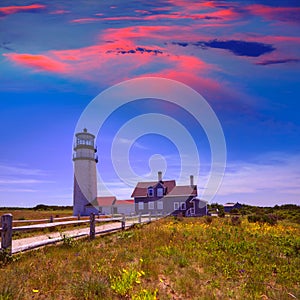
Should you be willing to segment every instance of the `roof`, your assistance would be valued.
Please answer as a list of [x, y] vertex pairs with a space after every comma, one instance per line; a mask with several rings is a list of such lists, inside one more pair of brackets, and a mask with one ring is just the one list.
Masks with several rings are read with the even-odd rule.
[[87, 204], [87, 206], [101, 206], [99, 207], [108, 206], [127, 205], [132, 205], [134, 204], [134, 200], [132, 199], [121, 200], [117, 200], [115, 196], [105, 196], [101, 197], [97, 197], [97, 203], [96, 200], [91, 203]]
[[134, 205], [134, 201], [133, 199], [129, 199], [127, 200], [116, 200], [114, 204], [115, 205]]
[[165, 197], [183, 196], [197, 196], [197, 186], [193, 186], [187, 185], [185, 186], [175, 186]]
[[235, 203], [226, 203], [222, 206], [227, 207], [232, 207], [236, 205], [241, 205], [241, 204], [237, 202]]
[[176, 181], [174, 180], [170, 180], [166, 181], [162, 181], [158, 182], [159, 181], [151, 182], [138, 182], [131, 196], [132, 197], [147, 197], [148, 193], [147, 192], [148, 187], [155, 187], [159, 184], [160, 184], [165, 188], [167, 188], [167, 193], [169, 193], [176, 185]]
[[192, 202], [195, 201], [193, 202], [197, 201], [201, 202], [208, 203], [208, 201], [203, 199], [198, 198], [194, 198], [189, 201]]
[[100, 206], [109, 206], [113, 205], [116, 201], [116, 197], [114, 196], [105, 196], [103, 197], [97, 197], [97, 205]]

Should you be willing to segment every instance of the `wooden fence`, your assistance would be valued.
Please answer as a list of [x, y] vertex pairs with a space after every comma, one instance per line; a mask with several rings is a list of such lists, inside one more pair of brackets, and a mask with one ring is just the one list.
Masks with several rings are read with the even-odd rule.
[[[89, 233], [74, 235], [71, 237], [75, 238], [89, 235], [90, 239], [94, 239], [96, 234], [101, 234], [114, 231], [123, 230], [134, 225], [134, 224], [141, 223], [150, 222], [162, 217], [162, 215], [157, 215], [155, 216], [150, 214], [146, 215], [123, 216], [114, 216], [102, 218], [98, 217], [94, 214], [92, 214], [87, 218], [73, 217], [55, 218], [35, 220], [13, 220], [12, 214], [5, 214], [1, 216], [1, 225], [0, 229], [1, 235], [1, 247], [0, 251], [6, 251], [6, 253], [10, 255], [19, 251], [12, 251], [13, 232], [20, 231], [36, 230], [40, 229], [51, 228], [59, 226], [82, 224], [89, 224]], [[96, 223], [105, 223], [107, 222], [120, 222], [120, 226], [115, 227], [111, 229], [96, 232]], [[61, 238], [57, 238], [40, 242], [28, 247], [24, 246], [20, 252], [63, 240], [64, 236], [59, 237]], [[13, 224], [22, 223], [39, 223], [29, 225], [13, 226]], [[77, 218], [77, 220], [66, 221], [64, 220]], [[48, 223], [40, 223], [46, 221]]]

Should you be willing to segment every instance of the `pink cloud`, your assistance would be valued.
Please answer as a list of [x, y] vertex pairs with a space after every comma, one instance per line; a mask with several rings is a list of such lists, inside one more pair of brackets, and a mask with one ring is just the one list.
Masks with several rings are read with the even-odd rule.
[[[113, 42], [75, 49], [49, 51], [40, 55], [11, 53], [5, 55], [8, 59], [18, 65], [28, 67], [35, 71], [45, 71], [59, 74], [65, 76], [79, 78], [94, 82], [100, 80], [110, 84], [122, 80], [130, 78], [139, 74], [147, 75], [155, 68], [157, 73], [161, 72], [170, 73], [172, 69], [181, 70], [181, 74], [185, 76], [196, 76], [200, 73], [206, 73], [213, 68], [201, 60], [193, 56], [183, 55], [178, 56], [167, 52], [167, 50], [160, 47], [146, 46], [148, 51], [137, 51], [132, 54], [129, 51], [133, 49], [138, 49], [138, 45], [131, 41], [127, 40]], [[156, 49], [164, 52], [158, 55], [153, 54]], [[129, 53], [123, 54], [119, 54], [121, 50]], [[173, 75], [169, 78], [175, 78]]]
[[56, 10], [49, 13], [52, 14], [57, 14], [55, 15], [67, 14], [71, 12], [67, 10]]
[[[230, 9], [224, 9], [217, 11], [204, 13], [178, 12], [174, 12], [166, 14], [161, 14], [137, 16], [121, 16], [107, 17], [95, 18], [95, 17], [75, 19], [69, 22], [74, 23], [88, 23], [92, 22], [113, 21], [154, 21], [169, 20], [167, 19], [174, 20], [188, 20], [186, 19], [194, 20], [205, 19], [211, 21], [212, 18], [215, 21], [222, 22], [235, 19], [239, 17], [239, 14]], [[100, 16], [99, 13], [95, 15]]]
[[22, 6], [13, 6], [1, 7], [0, 10], [0, 14], [7, 15], [14, 14], [20, 12], [24, 12], [28, 11], [37, 10], [45, 9], [46, 7], [45, 5], [39, 4], [30, 4], [32, 5]]
[[94, 17], [92, 18], [82, 18], [76, 19], [69, 21], [72, 23], [84, 23], [82, 24], [88, 23], [100, 21], [102, 20], [98, 18], [94, 18]]
[[152, 39], [156, 41], [156, 43], [168, 41], [177, 40], [181, 35], [185, 37], [185, 41], [194, 41], [200, 39], [209, 38], [202, 33], [200, 34], [195, 31], [203, 26], [202, 25], [196, 26], [192, 28], [188, 26], [186, 27], [181, 26], [177, 25], [169, 26], [164, 26], [160, 25], [156, 26], [147, 26], [141, 25], [139, 26], [131, 26], [123, 28], [111, 29], [107, 29], [100, 37], [101, 40], [108, 41], [114, 41], [121, 40], [126, 42], [144, 39], [148, 42]]
[[10, 53], [8, 54], [2, 54], [6, 57], [11, 61], [19, 65], [23, 65], [24, 66], [29, 67], [37, 71], [45, 71], [55, 73], [67, 73], [68, 69], [68, 65], [65, 63], [56, 60], [45, 55], [20, 54], [16, 53]]
[[300, 22], [300, 8], [298, 7], [272, 7], [264, 5], [256, 4], [251, 5], [247, 6], [247, 8], [252, 14], [257, 15], [269, 20], [275, 20], [287, 22], [298, 23]]
[[[79, 80], [85, 80], [90, 82], [108, 86], [134, 77], [145, 76], [154, 76], [163, 77], [180, 81], [192, 87], [200, 93], [216, 102], [220, 102], [232, 95], [231, 89], [225, 86], [226, 82], [219, 83], [217, 80], [211, 77], [212, 72], [218, 70], [215, 65], [209, 64], [196, 56], [187, 54], [185, 49], [169, 44], [165, 44], [165, 40], [171, 40], [179, 35], [182, 29], [180, 26], [176, 32], [176, 26], [172, 27], [164, 26], [139, 26], [115, 29], [107, 29], [99, 37], [99, 42], [94, 45], [75, 49], [57, 50], [48, 51], [37, 55], [31, 54], [19, 54], [15, 53], [5, 54], [8, 59], [18, 65], [29, 68], [35, 72], [46, 72], [55, 73], [62, 76]], [[128, 52], [139, 47], [143, 47], [154, 52], [139, 51]], [[204, 38], [198, 34], [191, 32], [189, 39]], [[160, 50], [162, 53], [155, 55], [155, 50]], [[151, 44], [151, 39], [155, 39], [156, 45]], [[147, 46], [143, 46], [143, 41], [147, 41]], [[126, 54], [121, 54], [121, 50]]]

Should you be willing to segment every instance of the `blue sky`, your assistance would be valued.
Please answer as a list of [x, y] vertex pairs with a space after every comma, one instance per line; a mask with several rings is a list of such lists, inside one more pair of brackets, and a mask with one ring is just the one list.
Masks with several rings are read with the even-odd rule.
[[[237, 201], [253, 205], [271, 205], [287, 203], [300, 203], [300, 114], [300, 6], [298, 1], [184, 1], [166, 0], [162, 1], [93, 1], [76, 1], [71, 4], [67, 1], [2, 1], [0, 5], [0, 123], [1, 146], [0, 151], [0, 206], [33, 206], [40, 203], [49, 204], [72, 205], [73, 179], [72, 148], [74, 130], [83, 111], [95, 97], [106, 89], [125, 80], [151, 76], [176, 80], [189, 86], [202, 95], [214, 111], [222, 125], [227, 149], [227, 163], [222, 185], [212, 202], [224, 203]], [[144, 114], [157, 113], [168, 115], [184, 126], [194, 139], [198, 150], [201, 166], [198, 183], [199, 193], [205, 188], [211, 157], [209, 142], [202, 128], [182, 109], [165, 103], [159, 99], [142, 99], [118, 109], [107, 120], [97, 137], [99, 160], [98, 171], [112, 193], [123, 199], [129, 198], [133, 188], [122, 182], [113, 168], [110, 155], [112, 142], [120, 128], [132, 119]], [[146, 134], [134, 141], [118, 136], [118, 143], [131, 144], [129, 159], [132, 169], [146, 180], [154, 178], [158, 168], [163, 167], [166, 179], [178, 179], [180, 168], [180, 152], [174, 140], [153, 132]], [[188, 184], [188, 165], [193, 165], [193, 161], [187, 159], [185, 167], [187, 179], [182, 184]], [[99, 196], [103, 193], [99, 185]]]

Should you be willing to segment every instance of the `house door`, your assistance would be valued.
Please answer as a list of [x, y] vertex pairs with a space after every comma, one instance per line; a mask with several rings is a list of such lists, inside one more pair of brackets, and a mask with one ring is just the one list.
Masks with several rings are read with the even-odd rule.
[[187, 210], [185, 215], [188, 216], [194, 216], [195, 214], [195, 202], [194, 201], [192, 202], [193, 204], [194, 205]]

